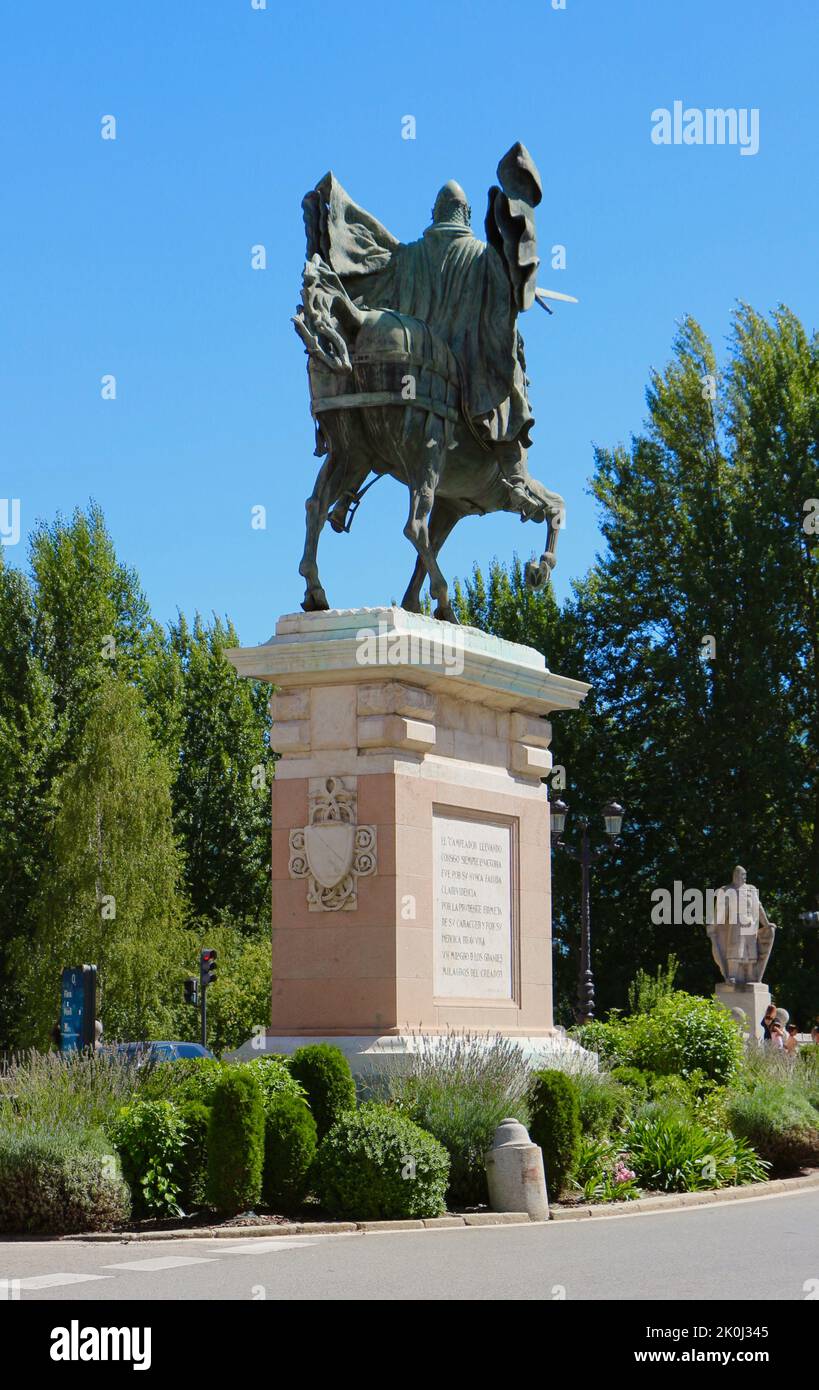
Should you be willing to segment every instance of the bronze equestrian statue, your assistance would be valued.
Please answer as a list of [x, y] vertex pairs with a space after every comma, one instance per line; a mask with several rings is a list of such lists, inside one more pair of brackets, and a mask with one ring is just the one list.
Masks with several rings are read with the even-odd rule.
[[539, 174], [526, 148], [517, 143], [498, 164], [499, 185], [490, 188], [484, 243], [473, 235], [467, 197], [457, 183], [448, 182], [436, 197], [431, 224], [419, 240], [402, 245], [372, 216], [354, 203], [330, 172], [303, 200], [307, 245], [301, 303], [293, 322], [307, 349], [311, 407], [316, 429], [316, 454], [325, 458], [307, 505], [306, 543], [299, 571], [306, 581], [305, 611], [329, 608], [317, 567], [317, 543], [326, 520], [338, 533], [349, 530], [355, 510], [370, 483], [386, 473], [407, 485], [411, 497], [405, 532], [418, 557], [401, 606], [418, 613], [423, 582], [428, 575], [437, 618], [455, 623], [446, 581], [438, 565], [438, 551], [460, 517], [501, 510], [519, 513], [522, 520], [547, 521], [547, 545], [540, 561], [526, 564], [526, 583], [537, 589], [548, 583], [564, 509], [563, 499], [530, 476], [526, 462], [533, 422], [518, 314], [548, 294], [535, 286], [538, 264], [533, 210], [543, 198]]

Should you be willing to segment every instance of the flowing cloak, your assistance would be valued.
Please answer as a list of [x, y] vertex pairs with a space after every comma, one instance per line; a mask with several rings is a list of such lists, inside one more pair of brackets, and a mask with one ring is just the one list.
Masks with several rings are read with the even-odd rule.
[[430, 226], [419, 240], [402, 244], [370, 214], [356, 205], [330, 172], [303, 200], [308, 259], [317, 253], [335, 272], [358, 307], [392, 309], [421, 320], [448, 344], [460, 366], [464, 407], [475, 431], [488, 443], [516, 443], [528, 448], [534, 421], [526, 391], [527, 383], [523, 345], [516, 322], [518, 312], [531, 305], [537, 264], [532, 207], [526, 199], [510, 198], [499, 187], [490, 190], [487, 231], [493, 244], [482, 242], [465, 226], [449, 222]]

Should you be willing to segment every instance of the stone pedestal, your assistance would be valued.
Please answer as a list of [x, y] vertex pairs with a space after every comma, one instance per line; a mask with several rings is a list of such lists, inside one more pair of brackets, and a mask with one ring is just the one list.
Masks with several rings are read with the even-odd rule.
[[266, 1048], [283, 1051], [317, 1038], [339, 1041], [349, 1054], [393, 1050], [408, 1033], [464, 1029], [553, 1043], [549, 809], [544, 777], [551, 765], [551, 726], [544, 715], [578, 708], [589, 686], [548, 672], [542, 655], [531, 649], [393, 608], [291, 614], [280, 619], [270, 643], [228, 653], [239, 675], [272, 683], [273, 748], [280, 753], [272, 794], [273, 994]]
[[759, 1042], [763, 1041], [764, 1035], [761, 1025], [761, 1020], [771, 1002], [771, 995], [767, 986], [761, 983], [735, 985], [721, 982], [716, 985], [715, 994], [718, 1003], [729, 1010], [739, 1009], [745, 1016], [749, 1037]]

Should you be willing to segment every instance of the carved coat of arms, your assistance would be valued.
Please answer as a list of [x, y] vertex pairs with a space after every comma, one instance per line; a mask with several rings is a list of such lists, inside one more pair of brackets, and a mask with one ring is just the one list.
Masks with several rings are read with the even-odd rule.
[[311, 911], [355, 910], [357, 906], [357, 878], [376, 873], [376, 827], [357, 825], [357, 797], [354, 779], [328, 778], [311, 780], [309, 799], [309, 825], [291, 830], [289, 838], [289, 871], [292, 878], [306, 878], [308, 904]]

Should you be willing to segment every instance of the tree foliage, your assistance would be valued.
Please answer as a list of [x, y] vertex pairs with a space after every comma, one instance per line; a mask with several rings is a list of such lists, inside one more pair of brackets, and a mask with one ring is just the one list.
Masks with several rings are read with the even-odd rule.
[[[596, 449], [593, 482], [606, 549], [563, 607], [523, 591], [517, 561], [507, 573], [493, 565], [487, 586], [477, 571], [462, 594], [461, 620], [481, 619], [491, 631], [539, 646], [552, 670], [591, 682], [593, 690], [578, 714], [554, 716], [553, 759], [565, 767], [571, 818], [582, 812], [600, 827], [599, 808], [613, 794], [628, 808], [622, 847], [601, 859], [593, 874], [592, 929], [598, 1011], [625, 1004], [627, 987], [637, 968], [653, 971], [673, 951], [680, 959], [680, 985], [710, 995], [715, 973], [704, 927], [657, 927], [651, 920], [652, 891], [675, 883], [704, 890], [728, 882], [734, 864], [742, 863], [760, 889], [769, 917], [781, 926], [766, 977], [776, 996], [803, 1020], [814, 1017], [819, 989], [819, 935], [798, 925], [798, 912], [814, 907], [819, 886], [819, 644], [817, 630], [817, 551], [810, 500], [819, 498], [819, 345], [786, 308], [766, 319], [744, 305], [738, 308], [723, 370], [703, 330], [690, 318], [681, 323], [668, 366], [650, 376], [646, 425], [627, 447]], [[555, 854], [556, 982], [563, 1021], [569, 1021], [574, 997], [579, 889], [577, 866]]]
[[45, 1040], [57, 1014], [60, 968], [90, 959], [100, 966], [101, 1012], [106, 1037], [192, 1036], [197, 1019], [181, 1005], [182, 979], [195, 971], [198, 948], [214, 930], [235, 972], [216, 986], [214, 1017], [221, 1046], [237, 1046], [269, 1010], [269, 792], [272, 773], [266, 688], [239, 679], [224, 654], [239, 639], [229, 621], [178, 618], [165, 631], [153, 617], [136, 574], [118, 560], [99, 508], [37, 525], [30, 539], [29, 575], [5, 566], [0, 552], [0, 966], [0, 1049]]

